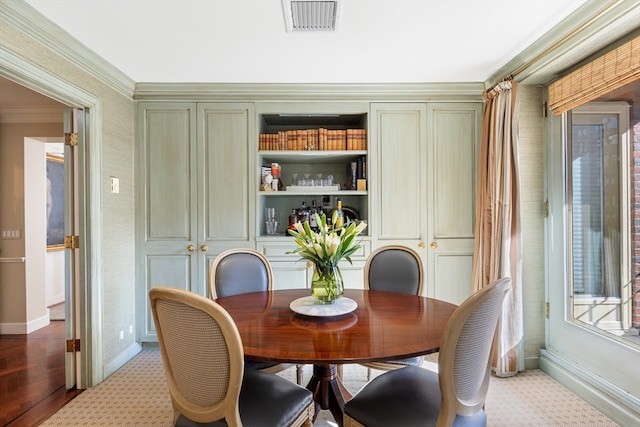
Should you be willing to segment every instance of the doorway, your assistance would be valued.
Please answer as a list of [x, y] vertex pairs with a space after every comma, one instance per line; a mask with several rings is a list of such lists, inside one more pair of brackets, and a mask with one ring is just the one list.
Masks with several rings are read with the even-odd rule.
[[[65, 327], [67, 322], [51, 322], [46, 309], [52, 302], [69, 301], [64, 281], [71, 283], [72, 272], [66, 272], [64, 244], [55, 251], [48, 251], [44, 208], [46, 204], [46, 177], [45, 160], [47, 152], [62, 157], [64, 137], [64, 113], [69, 107], [9, 80], [0, 77], [0, 117], [3, 169], [13, 171], [9, 177], [3, 175], [2, 179], [9, 183], [9, 192], [3, 186], [2, 199], [3, 211], [10, 210], [10, 217], [1, 217], [2, 230], [12, 231], [3, 234], [14, 239], [3, 239], [0, 248], [1, 256], [12, 255], [24, 261], [19, 265], [3, 264], [2, 282], [9, 276], [17, 277], [11, 283], [25, 283], [13, 293], [5, 288], [2, 294], [3, 301], [16, 308], [14, 313], [5, 313], [0, 341], [0, 357], [3, 374], [19, 373], [21, 379], [5, 389], [11, 396], [3, 396], [1, 400], [11, 403], [11, 407], [3, 407], [0, 412], [4, 418], [2, 424], [24, 414], [33, 406], [59, 392], [75, 386], [75, 367], [72, 371], [73, 379], [70, 383], [66, 367]], [[62, 275], [54, 293], [45, 290], [46, 277], [57, 273]], [[33, 149], [39, 157], [31, 164]], [[59, 260], [52, 265], [46, 255]], [[42, 213], [42, 218], [34, 218], [34, 212]], [[55, 139], [57, 149], [49, 149]], [[25, 149], [18, 149], [22, 139]], [[16, 157], [9, 160], [7, 152]], [[71, 175], [76, 167], [71, 163]], [[34, 185], [40, 190], [33, 194]], [[66, 197], [63, 191], [63, 208]], [[66, 313], [72, 307], [65, 307]]]

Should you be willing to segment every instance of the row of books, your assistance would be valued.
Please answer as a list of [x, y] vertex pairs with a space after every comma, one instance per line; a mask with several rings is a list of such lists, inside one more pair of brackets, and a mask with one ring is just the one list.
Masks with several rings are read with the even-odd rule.
[[360, 129], [332, 130], [331, 129], [319, 128], [316, 129], [280, 131], [275, 134], [269, 134], [263, 133], [259, 135], [259, 150], [330, 150], [334, 151], [347, 150], [367, 150], [366, 129]]

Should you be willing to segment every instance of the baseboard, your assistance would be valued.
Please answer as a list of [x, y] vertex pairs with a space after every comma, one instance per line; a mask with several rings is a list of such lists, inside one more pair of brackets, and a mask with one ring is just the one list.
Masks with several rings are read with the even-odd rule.
[[540, 357], [536, 356], [525, 356], [524, 363], [524, 369], [527, 370], [535, 370], [540, 369]]
[[27, 322], [18, 322], [0, 323], [0, 335], [13, 335], [28, 334], [42, 328], [50, 324], [48, 313], [47, 315], [41, 317]]
[[112, 360], [105, 364], [104, 369], [104, 377], [105, 379], [116, 371], [129, 361], [135, 356], [142, 350], [142, 346], [138, 343], [134, 343], [120, 353]]
[[573, 363], [557, 353], [543, 348], [540, 352], [540, 369], [617, 423], [622, 426], [631, 425], [636, 425], [640, 419], [640, 400], [633, 397], [613, 384]]

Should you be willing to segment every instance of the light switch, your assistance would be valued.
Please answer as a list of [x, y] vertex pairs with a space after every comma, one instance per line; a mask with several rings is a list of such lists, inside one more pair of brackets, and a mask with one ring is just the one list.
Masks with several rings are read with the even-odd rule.
[[110, 177], [110, 192], [113, 193], [119, 193], [119, 179], [115, 177]]

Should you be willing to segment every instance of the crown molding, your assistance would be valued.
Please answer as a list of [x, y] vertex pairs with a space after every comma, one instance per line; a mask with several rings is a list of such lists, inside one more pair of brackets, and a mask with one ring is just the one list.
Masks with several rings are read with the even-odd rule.
[[402, 83], [380, 84], [338, 84], [236, 83], [137, 83], [134, 98], [135, 100], [198, 101], [236, 101], [240, 100], [251, 101], [413, 101], [467, 101], [472, 102], [481, 101], [484, 88], [483, 83]]
[[516, 81], [528, 84], [546, 85], [567, 73], [569, 69], [624, 37], [640, 29], [640, 2], [620, 0], [589, 0], [573, 13], [503, 66], [484, 83], [489, 88], [511, 74]]
[[135, 87], [135, 82], [121, 71], [81, 43], [67, 32], [45, 17], [30, 5], [22, 0], [0, 1], [0, 20], [22, 32], [83, 71], [96, 78], [123, 95], [132, 98]]
[[66, 107], [62, 106], [44, 106], [40, 105], [26, 106], [20, 106], [0, 108], [0, 123], [62, 123], [64, 111]]

